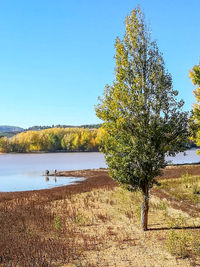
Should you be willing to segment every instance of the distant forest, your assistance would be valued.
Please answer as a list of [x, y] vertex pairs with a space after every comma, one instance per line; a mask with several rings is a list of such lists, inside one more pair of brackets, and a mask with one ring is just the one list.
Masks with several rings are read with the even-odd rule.
[[80, 128], [97, 129], [101, 127], [103, 125], [101, 124], [88, 124], [79, 126], [67, 125], [63, 125], [57, 124], [59, 125], [43, 126], [33, 126], [26, 129], [20, 128], [22, 127], [10, 126], [5, 125], [1, 126], [0, 124], [0, 138], [3, 137], [8, 137], [8, 138], [12, 137], [17, 134], [26, 131], [37, 131], [46, 129], [57, 128]]
[[[101, 127], [101, 124], [95, 124], [91, 125], [85, 125], [77, 127], [74, 126], [58, 125], [55, 128], [54, 125], [50, 126], [34, 126], [29, 128], [25, 130], [19, 127], [20, 132], [4, 132], [0, 133], [0, 152], [6, 153], [13, 152], [19, 153], [32, 152], [37, 152], [41, 151], [48, 152], [64, 151], [68, 152], [89, 151], [99, 151], [99, 148], [102, 143], [105, 132]], [[194, 142], [191, 141], [187, 146], [189, 148], [193, 148], [197, 147]]]
[[71, 152], [76, 151], [98, 151], [103, 138], [104, 133], [103, 129], [76, 128], [70, 127], [72, 128], [50, 128], [42, 130], [36, 130], [34, 131], [30, 130], [22, 132], [10, 138], [3, 136], [0, 139], [0, 151], [7, 153], [12, 152], [16, 152], [20, 153], [27, 152], [48, 151], [50, 152], [61, 151], [67, 151]]
[[81, 128], [96, 129], [100, 128], [102, 124], [88, 124], [79, 126], [67, 125], [63, 125], [57, 124], [59, 125], [45, 126], [33, 126], [26, 129], [26, 131], [33, 130], [40, 130], [54, 128]]

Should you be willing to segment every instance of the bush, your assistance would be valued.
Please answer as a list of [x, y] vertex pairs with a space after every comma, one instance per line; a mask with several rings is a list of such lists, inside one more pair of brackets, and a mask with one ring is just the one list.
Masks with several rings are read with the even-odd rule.
[[175, 229], [170, 229], [169, 234], [168, 233], [166, 244], [169, 252], [173, 255], [180, 256], [181, 258], [185, 258], [189, 256], [189, 253], [187, 245], [189, 241], [189, 235], [186, 231], [182, 229], [179, 233], [174, 230]]
[[200, 186], [198, 184], [194, 184], [192, 190], [194, 195], [195, 194], [200, 194]]

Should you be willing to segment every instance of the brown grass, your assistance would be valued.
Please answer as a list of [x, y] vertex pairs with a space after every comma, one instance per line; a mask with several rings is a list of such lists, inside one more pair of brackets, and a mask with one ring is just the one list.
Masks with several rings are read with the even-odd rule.
[[[0, 266], [109, 266], [157, 266], [198, 266], [198, 240], [188, 236], [187, 259], [181, 255], [170, 253], [170, 249], [181, 244], [185, 239], [181, 235], [183, 230], [195, 237], [200, 235], [200, 231], [197, 227], [200, 223], [198, 215], [194, 218], [187, 213], [176, 207], [174, 209], [169, 198], [162, 201], [156, 196], [152, 196], [151, 206], [149, 214], [149, 226], [151, 230], [143, 233], [140, 228], [139, 220], [141, 195], [137, 192], [131, 193], [117, 186], [116, 182], [110, 179], [105, 169], [59, 173], [64, 176], [86, 177], [89, 178], [79, 184], [46, 190], [28, 192], [0, 193], [0, 229], [1, 233], [0, 244]], [[187, 223], [180, 222], [180, 218], [186, 218]], [[162, 177], [169, 177], [169, 170]], [[172, 229], [178, 236], [173, 238]], [[173, 173], [181, 173], [175, 169]], [[183, 229], [187, 226], [193, 229]]]

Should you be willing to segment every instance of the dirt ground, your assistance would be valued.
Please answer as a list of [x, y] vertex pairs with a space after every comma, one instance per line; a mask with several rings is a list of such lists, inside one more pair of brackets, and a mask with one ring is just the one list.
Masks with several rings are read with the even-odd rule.
[[[179, 203], [157, 188], [152, 190], [149, 217], [149, 230], [145, 232], [141, 230], [139, 221], [141, 194], [128, 192], [118, 186], [116, 182], [109, 177], [106, 169], [74, 171], [61, 172], [57, 175], [72, 177], [85, 177], [84, 181], [76, 184], [52, 189], [26, 192], [0, 193], [0, 229], [1, 233], [0, 244], [0, 266], [94, 266], [143, 267], [175, 267], [200, 266], [200, 258], [191, 253], [185, 257], [170, 254], [167, 243], [172, 230], [169, 225], [170, 220], [175, 219], [176, 225], [173, 230], [178, 234], [182, 233], [183, 228], [178, 219], [187, 220], [187, 226], [184, 225], [184, 237], [188, 230], [194, 236], [200, 235], [200, 207], [185, 207], [183, 203]], [[160, 179], [178, 178], [187, 172], [192, 175], [200, 175], [200, 165], [167, 167]]]

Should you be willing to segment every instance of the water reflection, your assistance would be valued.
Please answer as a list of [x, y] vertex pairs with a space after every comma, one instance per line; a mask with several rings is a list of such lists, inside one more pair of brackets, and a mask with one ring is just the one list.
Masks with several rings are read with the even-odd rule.
[[[57, 183], [57, 177], [55, 176], [53, 177], [51, 177], [54, 182]], [[46, 182], [49, 182], [50, 181], [50, 177], [46, 176], [45, 179]]]
[[80, 181], [84, 180], [86, 178], [69, 177], [43, 176], [38, 174], [38, 175], [31, 176], [18, 174], [19, 175], [15, 174], [16, 175], [11, 175], [8, 177], [5, 176], [3, 177], [0, 176], [0, 192], [7, 192], [22, 191], [37, 190], [50, 188], [67, 185], [73, 184]]
[[49, 177], [46, 176], [45, 179], [47, 183], [49, 181]]

